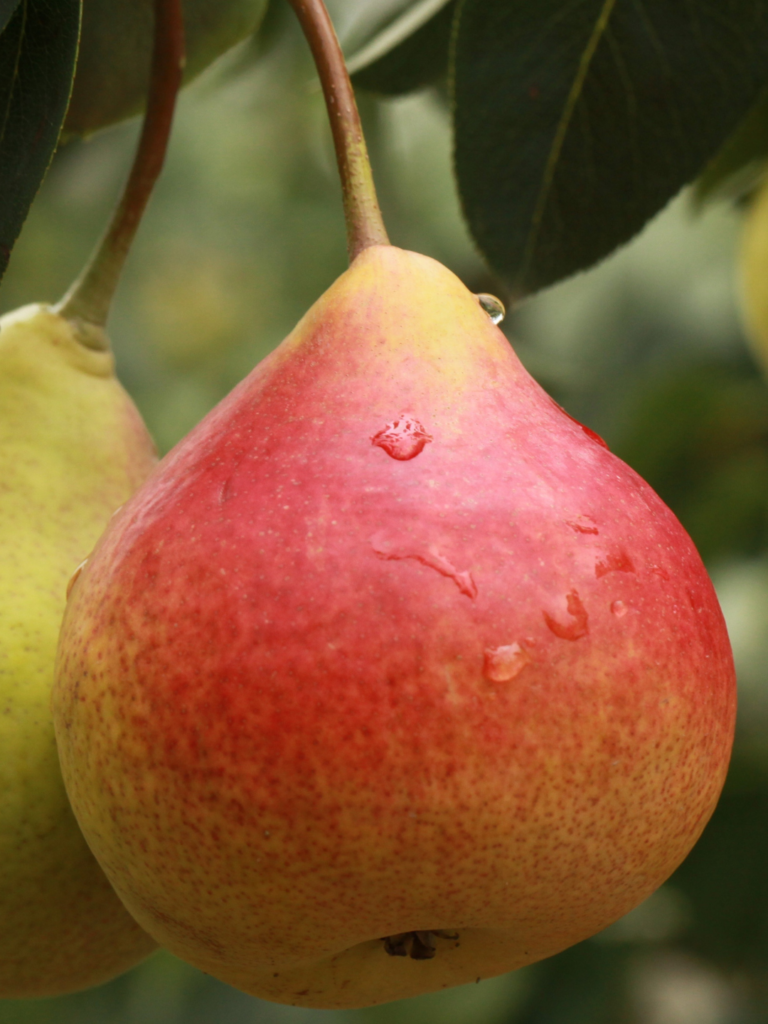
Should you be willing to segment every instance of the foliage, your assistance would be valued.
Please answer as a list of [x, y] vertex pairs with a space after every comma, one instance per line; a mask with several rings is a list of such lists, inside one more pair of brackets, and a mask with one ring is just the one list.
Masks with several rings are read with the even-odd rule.
[[0, 197], [0, 276], [5, 269], [13, 245], [52, 157], [66, 110], [76, 58], [80, 13], [80, 0], [59, 0], [55, 7], [45, 0], [21, 0], [16, 5], [6, 0], [0, 7]]
[[[516, 293], [527, 294], [596, 262], [628, 239], [701, 169], [755, 98], [763, 82], [764, 47], [768, 45], [768, 5], [700, 1], [695, 5], [671, 5], [665, 0], [631, 4], [605, 0], [569, 5], [554, 0], [517, 4], [468, 0], [459, 10], [453, 72], [455, 105], [456, 169], [465, 210], [479, 245], [493, 266], [511, 282]], [[723, 25], [738, 26], [738, 31], [723, 32]]]
[[[382, 0], [362, 6], [347, 0], [331, 4], [362, 88], [393, 96], [442, 81], [450, 90], [455, 140], [455, 169], [464, 212], [482, 254], [515, 295], [528, 294], [595, 263], [629, 239], [713, 158], [755, 102], [766, 81], [768, 62], [768, 2], [761, 0], [699, 0], [693, 5], [671, 5], [665, 0], [578, 0], [522, 0]], [[0, 109], [18, 110], [0, 140], [11, 146], [17, 162], [0, 159], [0, 226], [9, 223], [0, 242], [10, 248], [54, 149], [72, 79], [72, 26], [79, 0], [22, 0], [17, 14], [0, 36], [6, 79], [0, 78]], [[88, 96], [115, 92], [112, 62], [93, 60], [99, 35], [85, 35], [80, 61], [89, 68]], [[109, 111], [135, 110], [134, 98], [114, 96]], [[19, 20], [35, 15], [36, 36], [18, 35]], [[13, 106], [18, 96], [39, 96], [34, 109]], [[115, 119], [114, 112], [94, 121], [89, 112], [88, 130]], [[37, 69], [29, 84], [21, 77], [25, 66]], [[196, 18], [193, 58], [199, 63]], [[17, 49], [27, 65], [12, 60]], [[126, 49], [136, 45], [125, 31]], [[263, 45], [252, 49], [263, 58]]]
[[723, 146], [716, 156], [704, 170], [696, 185], [696, 197], [700, 204], [723, 195], [739, 197], [750, 189], [759, 179], [768, 155], [768, 93], [763, 93]]

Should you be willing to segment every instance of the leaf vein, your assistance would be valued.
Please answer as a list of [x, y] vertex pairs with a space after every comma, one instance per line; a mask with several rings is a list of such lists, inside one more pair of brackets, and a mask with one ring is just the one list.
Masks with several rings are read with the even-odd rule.
[[524, 272], [528, 269], [534, 253], [547, 203], [551, 192], [555, 174], [565, 140], [595, 54], [606, 30], [616, 4], [616, 0], [603, 0], [602, 8], [597, 18], [589, 39], [580, 59], [575, 77], [565, 103], [562, 115], [558, 123], [543, 175], [542, 183], [531, 220], [531, 228], [522, 263]]

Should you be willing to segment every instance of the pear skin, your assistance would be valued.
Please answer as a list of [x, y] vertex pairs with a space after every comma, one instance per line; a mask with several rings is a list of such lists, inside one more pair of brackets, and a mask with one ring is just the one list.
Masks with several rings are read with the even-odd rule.
[[753, 197], [746, 213], [742, 238], [740, 258], [741, 302], [742, 315], [746, 334], [755, 355], [764, 372], [768, 373], [768, 176]]
[[386, 1002], [499, 974], [547, 957], [607, 926], [657, 889], [690, 850], [713, 810], [725, 777], [734, 729], [735, 679], [728, 638], [714, 591], [690, 538], [653, 490], [535, 384], [478, 301], [451, 272], [429, 258], [384, 245], [367, 248], [282, 343], [166, 459], [112, 523], [74, 588], [62, 629], [53, 707], [64, 775], [76, 815], [104, 870], [135, 917], [159, 942], [208, 973], [262, 998], [309, 1007], [346, 1008]]
[[[0, 998], [46, 996], [72, 991], [105, 981], [145, 958], [156, 946], [124, 909], [87, 846], [69, 806], [60, 771], [49, 705], [57, 640], [69, 578], [91, 550], [113, 513], [143, 482], [156, 461], [152, 442], [133, 404], [114, 376], [111, 353], [82, 345], [72, 324], [43, 305], [25, 307], [0, 319], [0, 710]], [[98, 344], [98, 331], [88, 339]]]

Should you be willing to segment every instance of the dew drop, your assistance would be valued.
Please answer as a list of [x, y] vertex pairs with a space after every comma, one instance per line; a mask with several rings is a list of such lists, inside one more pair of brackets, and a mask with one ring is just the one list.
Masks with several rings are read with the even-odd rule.
[[600, 578], [612, 572], [619, 572], [634, 573], [635, 569], [630, 557], [624, 549], [617, 549], [619, 550], [606, 555], [604, 560], [598, 560], [595, 565], [595, 574], [596, 578]]
[[506, 313], [504, 304], [496, 297], [490, 294], [485, 293], [481, 293], [477, 295], [478, 302], [489, 317], [494, 325], [498, 325], [504, 320]]
[[564, 624], [555, 619], [544, 610], [543, 615], [547, 626], [556, 636], [564, 640], [575, 641], [589, 633], [588, 614], [576, 590], [573, 590], [566, 595], [566, 602], [568, 614], [572, 617], [572, 621]]
[[581, 429], [588, 438], [607, 450], [610, 450], [608, 445], [602, 437], [590, 428], [583, 424], [569, 413], [557, 402], [551, 396], [547, 396], [553, 405], [571, 421]]
[[626, 604], [620, 600], [616, 600], [611, 605], [611, 611], [615, 617], [620, 618], [624, 617], [627, 613], [628, 610]]
[[495, 648], [487, 648], [484, 653], [484, 664], [483, 671], [486, 678], [495, 682], [506, 682], [515, 678], [532, 660], [528, 652], [517, 643]]
[[604, 449], [609, 450], [609, 447], [606, 441], [598, 434], [590, 428], [578, 421], [576, 421], [586, 436]]
[[73, 588], [83, 571], [89, 559], [85, 558], [75, 570], [67, 585], [66, 592], [66, 598], [68, 601]]
[[222, 484], [219, 493], [218, 501], [221, 507], [231, 499], [233, 487], [232, 484], [232, 478], [230, 477], [225, 480]]
[[432, 437], [418, 420], [410, 416], [402, 415], [389, 423], [371, 438], [371, 443], [381, 448], [394, 459], [400, 461], [407, 461], [419, 455], [426, 445], [432, 441]]
[[383, 530], [371, 537], [371, 543], [376, 556], [384, 560], [396, 560], [413, 559], [422, 564], [453, 580], [461, 593], [473, 600], [477, 597], [478, 589], [470, 570], [460, 571], [433, 545], [423, 546], [408, 538], [399, 540], [389, 538]]
[[599, 530], [594, 521], [590, 516], [584, 515], [578, 515], [575, 519], [566, 521], [566, 525], [578, 533], [584, 534], [599, 535]]

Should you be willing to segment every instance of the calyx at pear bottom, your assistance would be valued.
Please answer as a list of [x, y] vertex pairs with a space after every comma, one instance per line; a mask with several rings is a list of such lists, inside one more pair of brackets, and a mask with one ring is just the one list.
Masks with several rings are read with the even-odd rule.
[[535, 384], [478, 301], [453, 274], [431, 259], [385, 245], [365, 250], [284, 341], [165, 460], [114, 520], [72, 591], [60, 644], [54, 711], [64, 775], [78, 821], [111, 882], [138, 922], [159, 942], [205, 971], [262, 998], [312, 1007], [352, 1007], [383, 1002], [495, 975], [546, 957], [600, 930], [648, 896], [685, 857], [713, 811], [726, 771], [735, 719], [734, 673], [726, 631], [711, 583], [686, 532], [648, 485], [568, 416]]

